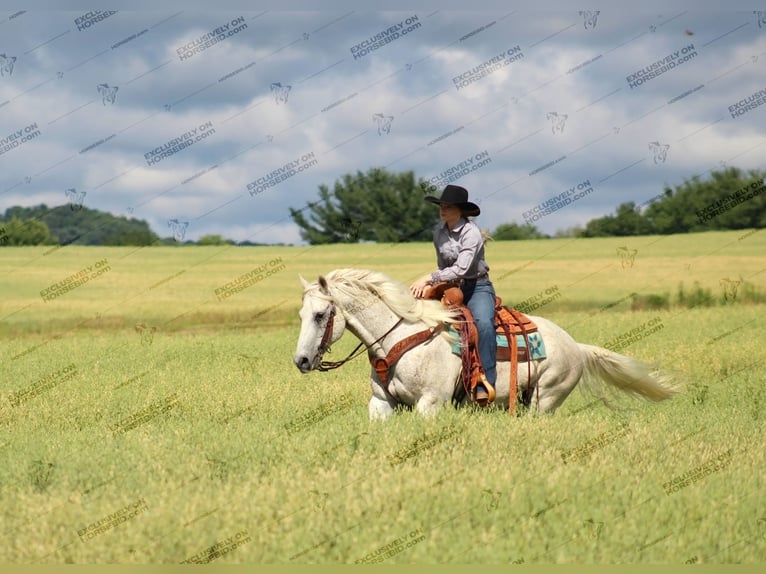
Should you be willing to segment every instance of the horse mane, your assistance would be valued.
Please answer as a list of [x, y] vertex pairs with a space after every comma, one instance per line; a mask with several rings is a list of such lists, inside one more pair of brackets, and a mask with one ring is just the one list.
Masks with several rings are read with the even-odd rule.
[[382, 300], [396, 315], [409, 322], [423, 321], [429, 328], [442, 323], [453, 323], [460, 319], [455, 312], [443, 306], [439, 301], [418, 299], [412, 296], [408, 288], [400, 282], [391, 279], [383, 273], [362, 269], [347, 268], [333, 270], [325, 276], [330, 290], [340, 292], [351, 298], [356, 298], [360, 294], [366, 291], [372, 293]]

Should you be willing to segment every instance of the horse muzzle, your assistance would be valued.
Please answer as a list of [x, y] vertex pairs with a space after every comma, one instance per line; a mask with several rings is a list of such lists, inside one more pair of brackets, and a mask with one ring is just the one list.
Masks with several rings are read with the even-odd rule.
[[312, 362], [309, 358], [304, 355], [295, 355], [293, 361], [297, 368], [304, 374], [309, 372], [313, 370], [316, 366], [316, 360]]

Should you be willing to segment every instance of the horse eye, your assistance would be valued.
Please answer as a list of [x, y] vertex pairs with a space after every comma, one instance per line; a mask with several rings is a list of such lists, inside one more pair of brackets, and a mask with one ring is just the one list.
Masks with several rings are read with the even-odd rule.
[[315, 322], [320, 323], [321, 323], [324, 317], [324, 313], [320, 312], [316, 313], [315, 312], [314, 318]]

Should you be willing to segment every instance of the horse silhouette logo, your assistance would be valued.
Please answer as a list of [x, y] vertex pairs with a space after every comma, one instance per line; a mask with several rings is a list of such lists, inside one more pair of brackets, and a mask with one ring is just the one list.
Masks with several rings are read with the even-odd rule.
[[585, 530], [586, 536], [593, 540], [597, 540], [599, 538], [604, 526], [604, 522], [600, 521], [594, 521], [591, 517], [583, 522], [583, 527]]
[[8, 56], [5, 54], [0, 54], [0, 76], [11, 76], [13, 72], [15, 62], [17, 58], [14, 56]]
[[180, 221], [177, 219], [168, 220], [168, 226], [172, 231], [174, 239], [179, 242], [184, 240], [185, 235], [189, 222], [184, 221]]
[[568, 115], [564, 114], [559, 114], [556, 112], [550, 112], [546, 114], [546, 118], [551, 122], [551, 129], [553, 134], [559, 133], [563, 133], [564, 128]]
[[733, 301], [736, 299], [738, 287], [742, 282], [742, 280], [732, 280], [727, 278], [723, 278], [719, 281], [724, 291], [724, 300], [729, 301], [729, 300]]
[[486, 493], [490, 496], [487, 502], [487, 510], [490, 511], [497, 509], [499, 505], [500, 498], [503, 492], [500, 492], [488, 489], [484, 489], [482, 492]]
[[648, 144], [649, 149], [653, 152], [653, 160], [654, 164], [660, 164], [665, 162], [667, 158], [667, 152], [670, 146], [667, 144], [660, 144], [657, 140]]
[[346, 217], [341, 220], [341, 222], [345, 227], [349, 231], [343, 235], [345, 238], [354, 240], [354, 241], [358, 240], [360, 228], [362, 221], [354, 219], [349, 217]]
[[313, 506], [315, 510], [319, 511], [324, 510], [327, 501], [329, 497], [329, 492], [320, 492], [316, 490], [311, 490], [310, 492], [314, 497]]
[[48, 488], [52, 481], [53, 470], [55, 466], [54, 463], [40, 460], [35, 460], [30, 464], [29, 474], [32, 485], [37, 492], [44, 492]]
[[116, 86], [111, 86], [111, 88], [108, 84], [105, 83], [97, 85], [97, 92], [101, 95], [102, 101], [102, 105], [111, 104], [115, 103], [116, 94], [119, 88]]
[[249, 375], [254, 374], [255, 370], [255, 364], [258, 360], [258, 357], [254, 356], [250, 356], [245, 354], [239, 354], [238, 359], [242, 370], [242, 374], [246, 376]]
[[69, 206], [72, 211], [77, 211], [81, 210], [84, 199], [86, 195], [85, 191], [78, 191], [74, 188], [70, 188], [65, 191], [65, 195], [66, 195], [69, 201]]
[[755, 14], [757, 18], [757, 23], [759, 28], [763, 28], [766, 27], [766, 11], [754, 11], [753, 14]]
[[271, 92], [274, 94], [276, 103], [278, 104], [283, 103], [287, 103], [289, 93], [291, 89], [291, 85], [283, 85], [279, 82], [271, 83]]
[[758, 518], [757, 523], [760, 527], [760, 531], [763, 537], [766, 538], [766, 514], [764, 517]]
[[622, 268], [633, 267], [637, 251], [636, 249], [627, 249], [627, 246], [617, 247], [616, 251], [620, 259]]
[[579, 13], [583, 18], [584, 29], [592, 29], [596, 27], [598, 15], [599, 15], [600, 11], [579, 11]]
[[702, 404], [705, 402], [708, 392], [708, 386], [703, 384], [704, 385], [696, 385], [692, 387], [692, 403], [696, 405], [698, 404]]
[[378, 135], [389, 134], [391, 129], [391, 124], [394, 118], [393, 116], [388, 116], [381, 113], [376, 113], [371, 117], [377, 126], [377, 131]]
[[151, 345], [153, 342], [154, 333], [156, 332], [157, 328], [156, 326], [148, 326], [144, 323], [140, 323], [135, 326], [135, 330], [139, 333], [142, 345]]

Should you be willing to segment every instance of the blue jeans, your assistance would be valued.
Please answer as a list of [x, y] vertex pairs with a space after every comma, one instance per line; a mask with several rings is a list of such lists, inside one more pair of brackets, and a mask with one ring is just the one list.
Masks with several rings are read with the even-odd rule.
[[469, 307], [473, 315], [479, 334], [479, 354], [488, 382], [495, 388], [496, 376], [496, 357], [497, 345], [494, 320], [495, 312], [495, 293], [493, 285], [489, 279], [481, 279], [464, 281], [461, 287], [464, 294], [464, 304]]

